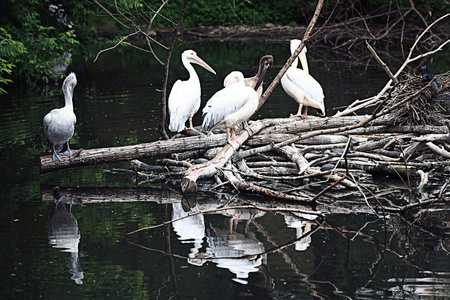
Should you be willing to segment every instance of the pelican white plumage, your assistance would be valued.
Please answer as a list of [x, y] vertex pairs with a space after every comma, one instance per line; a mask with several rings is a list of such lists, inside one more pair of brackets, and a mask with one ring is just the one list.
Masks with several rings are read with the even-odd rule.
[[[324, 117], [325, 113], [324, 96], [322, 86], [309, 74], [309, 70], [306, 58], [306, 47], [304, 47], [298, 56], [304, 70], [297, 68], [298, 62], [297, 57], [281, 79], [281, 84], [283, 88], [288, 95], [296, 100], [299, 104], [298, 113], [294, 116], [298, 116], [302, 118], [307, 118], [307, 111], [309, 106], [313, 107], [319, 110]], [[290, 42], [291, 54], [293, 54], [300, 44], [301, 40], [295, 39]], [[303, 106], [305, 106], [305, 110], [304, 114], [301, 113]]]
[[65, 100], [65, 106], [61, 108], [51, 110], [44, 118], [43, 121], [44, 132], [48, 140], [48, 151], [53, 153], [53, 161], [60, 161], [62, 157], [60, 153], [63, 148], [64, 144], [67, 144], [67, 150], [63, 153], [70, 157], [77, 152], [70, 149], [69, 142], [74, 133], [74, 127], [76, 123], [76, 116], [73, 110], [73, 92], [77, 82], [76, 77], [74, 73], [70, 73], [63, 82], [62, 88]]
[[[263, 91], [263, 80], [265, 76], [273, 64], [273, 55], [265, 55], [260, 59], [257, 73], [255, 76], [248, 78], [244, 78], [244, 82], [247, 87], [253, 88], [257, 92], [258, 100], [260, 99]], [[234, 72], [232, 72], [226, 76], [224, 80], [224, 87], [227, 87], [233, 84], [238, 82], [241, 78]], [[247, 119], [242, 124], [245, 129], [251, 134], [253, 134], [251, 127], [248, 126]]]
[[[258, 97], [256, 91], [249, 87], [245, 86], [243, 73], [234, 70], [229, 76], [235, 83], [216, 92], [207, 102], [203, 110], [204, 119], [202, 125], [202, 129], [205, 131], [212, 131], [213, 129], [225, 127], [227, 135], [227, 141], [236, 151], [242, 143], [242, 139], [238, 136], [235, 136], [234, 127], [250, 118], [256, 110], [258, 106]], [[255, 88], [257, 89], [260, 83], [259, 82]]]
[[185, 124], [188, 119], [189, 121], [189, 129], [193, 129], [192, 118], [199, 108], [201, 103], [200, 97], [201, 95], [201, 89], [199, 77], [191, 63], [197, 64], [216, 75], [216, 72], [198, 56], [194, 50], [185, 50], [181, 56], [183, 65], [189, 71], [189, 79], [185, 81], [177, 80], [173, 86], [168, 99], [168, 106], [170, 117], [169, 129], [173, 132], [179, 132], [185, 129]]

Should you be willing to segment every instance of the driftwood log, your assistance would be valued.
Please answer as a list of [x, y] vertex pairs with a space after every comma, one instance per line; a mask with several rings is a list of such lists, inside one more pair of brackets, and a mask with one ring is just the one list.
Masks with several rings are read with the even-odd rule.
[[226, 139], [222, 138], [226, 135], [216, 136], [209, 136], [203, 135], [174, 140], [164, 140], [136, 145], [128, 146], [106, 148], [92, 149], [80, 151], [76, 156], [69, 158], [65, 155], [61, 161], [53, 161], [51, 155], [44, 156], [40, 157], [40, 171], [43, 173], [71, 167], [100, 164], [104, 163], [124, 161], [149, 157], [153, 157], [162, 155], [191, 150], [222, 146], [226, 144]]

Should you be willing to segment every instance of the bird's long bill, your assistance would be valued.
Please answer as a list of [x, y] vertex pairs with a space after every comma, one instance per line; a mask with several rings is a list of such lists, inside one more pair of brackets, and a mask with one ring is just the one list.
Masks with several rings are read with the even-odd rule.
[[301, 51], [301, 52], [298, 56], [300, 60], [301, 66], [302, 64], [302, 69], [309, 74], [309, 69], [307, 60], [306, 55], [307, 54], [303, 51]]
[[264, 64], [259, 77], [257, 82], [254, 88], [256, 91], [263, 82], [263, 80], [268, 71], [271, 67], [271, 65], [267, 63], [265, 64]]
[[198, 56], [195, 56], [191, 58], [191, 62], [194, 63], [195, 63], [201, 66], [212, 73], [216, 75], [216, 72], [205, 62]]

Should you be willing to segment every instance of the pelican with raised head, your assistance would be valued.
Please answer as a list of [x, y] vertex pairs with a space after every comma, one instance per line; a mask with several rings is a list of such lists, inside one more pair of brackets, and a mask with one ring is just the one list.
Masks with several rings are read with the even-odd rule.
[[198, 64], [215, 75], [217, 73], [197, 55], [195, 51], [191, 50], [185, 50], [181, 56], [183, 65], [189, 71], [189, 79], [185, 81], [179, 80], [176, 81], [173, 86], [168, 99], [168, 106], [170, 118], [169, 130], [173, 132], [179, 132], [185, 129], [185, 124], [188, 119], [189, 121], [189, 129], [194, 129], [192, 122], [192, 118], [199, 108], [201, 103], [200, 97], [201, 95], [201, 87], [199, 78], [194, 68], [191, 64], [192, 63]]
[[[321, 115], [325, 117], [325, 109], [323, 89], [319, 83], [310, 75], [306, 55], [306, 47], [304, 47], [298, 56], [302, 65], [303, 70], [298, 68], [297, 69], [298, 62], [297, 57], [281, 79], [281, 84], [286, 93], [300, 104], [296, 116], [303, 118], [307, 118], [307, 111], [310, 106], [315, 108], [320, 111]], [[290, 42], [291, 55], [293, 54], [302, 41], [295, 39]], [[305, 106], [305, 110], [302, 115], [302, 107]]]
[[258, 96], [255, 90], [258, 88], [261, 83], [263, 78], [261, 77], [259, 82], [256, 84], [255, 89], [246, 86], [244, 82], [244, 77], [242, 73], [238, 71], [234, 71], [227, 76], [234, 83], [216, 92], [208, 101], [203, 110], [204, 119], [202, 125], [202, 129], [210, 133], [213, 129], [226, 127], [227, 141], [236, 151], [242, 143], [242, 139], [238, 136], [235, 135], [234, 127], [250, 118], [258, 108]]
[[76, 77], [74, 73], [70, 73], [63, 82], [62, 88], [65, 100], [65, 106], [61, 108], [51, 110], [43, 119], [43, 124], [44, 132], [48, 140], [48, 151], [53, 153], [53, 161], [60, 161], [62, 157], [61, 151], [65, 143], [67, 146], [67, 150], [63, 153], [70, 157], [77, 152], [70, 149], [69, 142], [74, 133], [74, 127], [76, 123], [76, 117], [73, 110], [73, 101], [72, 103], [74, 89], [77, 83]]
[[[263, 80], [265, 76], [272, 66], [273, 64], [273, 55], [264, 55], [260, 60], [257, 74], [255, 76], [248, 78], [244, 78], [245, 85], [256, 90], [258, 98], [259, 102], [263, 91]], [[241, 78], [234, 72], [232, 72], [224, 78], [224, 87], [227, 87], [233, 84], [238, 82]], [[245, 129], [251, 134], [254, 133], [248, 124], [246, 119], [242, 124]]]
[[[261, 77], [263, 78], [273, 65], [273, 56], [271, 55], [266, 55], [261, 58], [259, 62], [258, 71], [255, 75], [255, 76], [248, 78], [244, 78], [245, 85], [250, 87], [254, 89], [256, 85]], [[224, 80], [224, 86], [226, 87], [236, 82], [236, 77], [234, 76], [229, 76], [233, 73], [230, 73]], [[261, 83], [257, 89], [256, 92], [257, 90], [258, 100], [261, 96], [263, 91], [263, 84]]]

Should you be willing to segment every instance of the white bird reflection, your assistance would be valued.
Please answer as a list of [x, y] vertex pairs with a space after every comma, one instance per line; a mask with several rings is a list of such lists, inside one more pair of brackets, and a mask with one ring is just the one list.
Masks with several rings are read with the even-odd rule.
[[233, 280], [242, 284], [247, 284], [247, 279], [250, 273], [258, 271], [260, 266], [266, 261], [266, 255], [261, 255], [265, 250], [263, 245], [255, 236], [253, 232], [248, 232], [243, 234], [227, 230], [223, 230], [213, 227], [207, 231], [207, 242], [208, 246], [205, 252], [208, 254], [209, 260], [215, 262], [219, 268], [228, 269], [237, 276]]
[[450, 284], [450, 280], [446, 278], [426, 277], [422, 278], [391, 278], [387, 280], [388, 284], [399, 284], [388, 289], [396, 298], [403, 298], [406, 296], [415, 295], [413, 296], [418, 297], [413, 299], [448, 299], [448, 288]]
[[303, 238], [299, 239], [301, 237], [311, 231], [312, 223], [308, 220], [313, 220], [318, 217], [315, 215], [310, 215], [299, 213], [292, 213], [292, 214], [284, 216], [285, 221], [286, 225], [290, 228], [294, 228], [296, 231], [296, 236], [299, 240], [295, 242], [295, 251], [304, 251], [310, 246], [311, 240], [311, 236], [309, 235]]
[[[265, 250], [263, 245], [255, 236], [253, 232], [248, 231], [248, 227], [252, 220], [265, 214], [265, 212], [246, 209], [240, 210], [230, 209], [221, 213], [227, 216], [227, 228], [223, 229], [216, 228], [212, 226], [207, 229], [205, 227], [204, 215], [200, 214], [194, 215], [177, 221], [173, 223], [174, 230], [182, 243], [192, 243], [195, 245], [191, 249], [189, 255], [188, 263], [198, 266], [202, 266], [206, 262], [212, 262], [216, 263], [218, 267], [230, 270], [236, 276], [233, 280], [242, 284], [247, 284], [247, 279], [250, 273], [258, 271], [260, 266], [266, 261], [266, 254], [261, 255]], [[183, 207], [181, 203], [173, 203], [173, 220], [180, 218], [198, 210], [202, 211], [215, 208], [210, 204], [198, 205], [190, 212], [186, 211]], [[202, 245], [204, 239], [206, 242], [206, 248], [205, 252], [200, 252]], [[243, 228], [238, 228], [239, 222], [244, 222]]]
[[[204, 218], [203, 214], [197, 214], [180, 220], [173, 223], [174, 230], [179, 237], [179, 240], [183, 243], [193, 243], [194, 245], [190, 252], [189, 257], [195, 257], [195, 254], [198, 253], [202, 245], [203, 238], [205, 237], [205, 225]], [[179, 218], [188, 216], [190, 212], [184, 210], [181, 203], [173, 203], [172, 206], [173, 209], [172, 218], [174, 220]]]
[[69, 252], [71, 255], [68, 265], [69, 271], [72, 275], [71, 279], [75, 281], [78, 284], [82, 284], [82, 280], [84, 276], [79, 263], [78, 251], [78, 245], [80, 241], [80, 234], [77, 221], [75, 217], [71, 212], [71, 207], [75, 202], [71, 200], [67, 202], [70, 206], [69, 210], [67, 209], [67, 205], [62, 197], [58, 198], [55, 198], [54, 202], [50, 206], [50, 213], [48, 227], [48, 234], [49, 244], [53, 245], [53, 248], [61, 249], [61, 252]]

